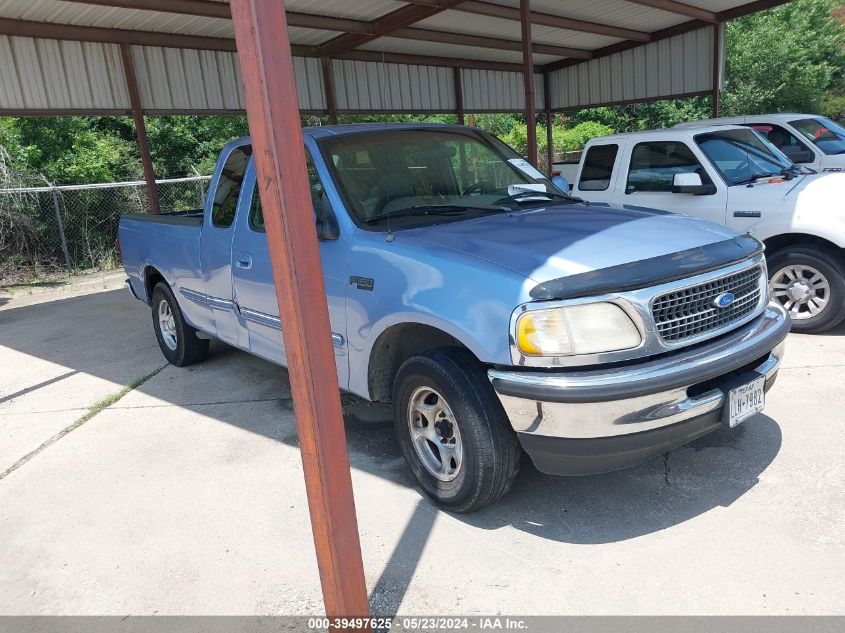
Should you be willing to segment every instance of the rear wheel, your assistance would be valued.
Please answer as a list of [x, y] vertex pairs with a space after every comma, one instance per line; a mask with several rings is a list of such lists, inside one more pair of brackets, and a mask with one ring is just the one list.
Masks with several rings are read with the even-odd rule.
[[167, 284], [160, 282], [155, 286], [152, 296], [152, 318], [156, 335], [161, 351], [170, 363], [177, 366], [184, 366], [203, 361], [207, 358], [209, 346], [209, 340], [197, 338], [197, 330], [186, 323], [174, 295]]
[[845, 272], [841, 258], [821, 247], [798, 245], [779, 251], [770, 256], [768, 262], [770, 274], [769, 288], [772, 298], [783, 306], [790, 314], [793, 332], [819, 333], [837, 326], [845, 317]]
[[399, 370], [393, 387], [394, 427], [404, 457], [413, 474], [425, 492], [441, 506], [456, 512], [470, 512], [493, 502], [508, 492], [518, 471], [522, 451], [505, 413], [488, 380], [484, 368], [468, 351], [455, 348], [444, 348], [413, 356], [404, 363]]

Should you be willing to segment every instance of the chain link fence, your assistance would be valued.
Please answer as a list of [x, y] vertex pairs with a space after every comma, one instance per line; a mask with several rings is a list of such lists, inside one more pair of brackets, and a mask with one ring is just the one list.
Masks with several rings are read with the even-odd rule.
[[[25, 279], [39, 278], [62, 272], [111, 269], [119, 265], [117, 246], [117, 228], [120, 215], [129, 212], [147, 213], [150, 209], [145, 181], [115, 183], [0, 189], [0, 286]], [[197, 176], [185, 178], [157, 180], [156, 186], [162, 212], [191, 210], [203, 207], [210, 176]]]

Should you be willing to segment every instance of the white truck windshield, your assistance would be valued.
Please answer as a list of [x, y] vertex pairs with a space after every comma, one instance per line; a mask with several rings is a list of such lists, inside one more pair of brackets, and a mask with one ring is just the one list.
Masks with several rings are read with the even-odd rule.
[[793, 167], [792, 163], [778, 150], [760, 136], [756, 131], [749, 129], [731, 129], [703, 134], [695, 136], [695, 141], [704, 153], [717, 169], [729, 185], [735, 185], [747, 183], [759, 178], [787, 174]]
[[811, 142], [827, 155], [845, 154], [845, 129], [832, 121], [822, 117], [796, 120], [789, 123], [800, 132], [805, 139]]

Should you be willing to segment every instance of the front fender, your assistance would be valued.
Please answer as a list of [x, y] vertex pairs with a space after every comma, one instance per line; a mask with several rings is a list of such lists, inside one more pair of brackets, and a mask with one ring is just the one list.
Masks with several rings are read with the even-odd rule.
[[372, 279], [371, 290], [349, 285], [347, 295], [347, 333], [350, 363], [350, 390], [366, 397], [368, 393], [368, 370], [371, 353], [379, 336], [390, 328], [400, 324], [420, 324], [438, 329], [460, 341], [483, 363], [510, 365], [509, 329], [512, 312], [525, 298], [527, 278], [489, 262], [447, 249], [437, 250], [397, 233], [394, 241], [386, 242], [384, 234], [360, 231], [350, 252], [349, 275]]

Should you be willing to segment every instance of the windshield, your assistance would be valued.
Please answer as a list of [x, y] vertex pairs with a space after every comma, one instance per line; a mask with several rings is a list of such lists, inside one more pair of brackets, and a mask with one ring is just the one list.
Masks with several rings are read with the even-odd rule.
[[791, 121], [790, 124], [807, 140], [811, 142], [827, 155], [845, 154], [845, 129], [827, 118], [817, 117]]
[[748, 183], [760, 177], [784, 174], [794, 167], [782, 153], [760, 136], [758, 132], [747, 129], [731, 129], [697, 135], [694, 139], [707, 157], [714, 165], [729, 185]]
[[[333, 174], [335, 182], [349, 209], [360, 224], [379, 228], [389, 222], [391, 227], [416, 226], [510, 210], [547, 203], [562, 196], [543, 175], [495, 137], [478, 131], [461, 129], [385, 129], [376, 131], [335, 136], [321, 141], [320, 146]], [[550, 194], [524, 192], [528, 188], [544, 190]]]

